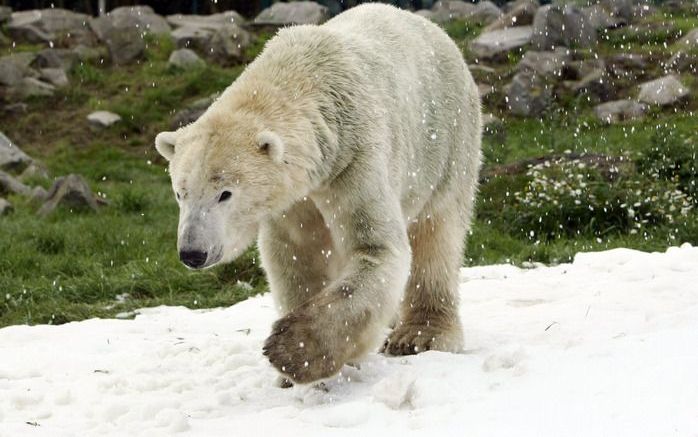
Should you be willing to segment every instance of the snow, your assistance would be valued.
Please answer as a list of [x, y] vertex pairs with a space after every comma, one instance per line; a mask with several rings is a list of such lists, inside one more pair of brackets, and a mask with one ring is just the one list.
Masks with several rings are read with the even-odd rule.
[[261, 353], [261, 345], [276, 315], [268, 294], [225, 309], [194, 311], [178, 307], [144, 308], [134, 320], [90, 320], [58, 326], [17, 326], [0, 329], [0, 436], [81, 436], [236, 435], [371, 436], [375, 435], [504, 436], [698, 436], [698, 248], [686, 245], [651, 254], [624, 249], [578, 254], [572, 264], [521, 269], [506, 264], [462, 269], [461, 306], [467, 345], [463, 354], [432, 352], [406, 357], [387, 357], [372, 353], [358, 368], [345, 366], [341, 375], [317, 386], [276, 387], [276, 375]]

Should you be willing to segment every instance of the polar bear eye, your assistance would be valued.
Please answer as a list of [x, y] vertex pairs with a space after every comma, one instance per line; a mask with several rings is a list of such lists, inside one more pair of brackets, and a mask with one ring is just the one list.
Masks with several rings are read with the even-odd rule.
[[232, 195], [230, 191], [223, 191], [218, 199], [219, 203], [228, 200], [231, 196]]
[[174, 193], [176, 194], [176, 198], [177, 200], [181, 200], [181, 197], [179, 193], [178, 192]]

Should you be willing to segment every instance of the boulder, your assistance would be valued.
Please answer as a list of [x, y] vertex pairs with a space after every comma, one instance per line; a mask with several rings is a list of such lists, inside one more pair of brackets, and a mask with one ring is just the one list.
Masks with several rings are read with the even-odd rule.
[[171, 33], [171, 37], [174, 43], [177, 48], [193, 48], [201, 50], [205, 50], [206, 46], [210, 40], [215, 30], [205, 28], [185, 26], [176, 29]]
[[107, 111], [96, 111], [91, 113], [86, 117], [91, 127], [99, 129], [107, 128], [113, 125], [121, 120], [121, 117], [117, 114]]
[[506, 95], [506, 103], [509, 110], [512, 114], [520, 116], [538, 116], [549, 106], [552, 100], [553, 96], [552, 88], [537, 75], [529, 71], [523, 71], [518, 73], [513, 77], [512, 82], [505, 87]]
[[94, 42], [94, 37], [88, 24], [90, 16], [58, 8], [14, 12], [7, 26], [8, 33], [16, 42], [31, 43], [47, 43], [59, 39], [70, 44], [75, 44], [79, 43], [90, 44]]
[[230, 65], [241, 62], [244, 58], [245, 51], [251, 44], [253, 39], [250, 33], [236, 25], [231, 23], [225, 25], [216, 31], [207, 43], [205, 51], [207, 57], [219, 64], [224, 65]]
[[171, 123], [171, 128], [175, 130], [187, 125], [197, 120], [215, 100], [219, 97], [220, 93], [216, 93], [210, 96], [196, 100], [192, 104], [176, 113]]
[[534, 50], [552, 50], [558, 46], [587, 48], [593, 46], [596, 42], [596, 30], [586, 15], [577, 7], [570, 5], [547, 5], [538, 9], [534, 18], [533, 31], [531, 43]]
[[30, 60], [27, 64], [27, 59], [19, 54], [13, 54], [0, 57], [0, 85], [10, 87], [17, 85], [26, 77], [30, 77], [36, 74], [29, 66]]
[[0, 170], [13, 172], [16, 173], [20, 173], [34, 161], [27, 155], [6, 136], [0, 131]]
[[688, 53], [680, 50], [673, 55], [665, 64], [664, 67], [667, 71], [684, 72], [692, 73], [694, 75], [698, 73], [698, 53]]
[[55, 91], [55, 87], [50, 84], [33, 77], [26, 77], [9, 89], [11, 94], [21, 99], [24, 99], [34, 97], [45, 97], [52, 96]]
[[10, 202], [3, 198], [0, 198], [0, 216], [4, 216], [9, 214], [14, 211], [13, 210], [13, 206]]
[[47, 195], [47, 200], [38, 211], [38, 215], [45, 216], [53, 212], [59, 206], [64, 206], [73, 210], [88, 210], [97, 211], [98, 204], [87, 183], [80, 175], [71, 174], [70, 175], [58, 178], [54, 183]]
[[3, 171], [0, 171], [0, 195], [15, 194], [21, 195], [29, 198], [32, 194], [32, 188], [22, 183], [9, 174]]
[[199, 67], [205, 64], [203, 60], [193, 51], [184, 47], [183, 49], [179, 49], [172, 52], [169, 58], [168, 62], [168, 66], [183, 69], [189, 69]]
[[532, 26], [522, 26], [498, 30], [482, 34], [470, 43], [469, 48], [477, 57], [486, 59], [495, 58], [506, 53], [522, 47], [526, 45], [531, 41], [532, 33]]
[[277, 27], [300, 24], [320, 24], [329, 19], [330, 15], [328, 8], [312, 1], [295, 1], [290, 3], [274, 3], [272, 6], [265, 9], [254, 19], [253, 24], [260, 26], [273, 26]]
[[578, 81], [571, 84], [571, 88], [574, 93], [578, 95], [583, 93], [590, 97], [594, 97], [600, 101], [607, 101], [615, 97], [615, 89], [606, 71], [601, 69], [595, 69], [584, 76]]
[[245, 20], [238, 12], [230, 10], [220, 13], [208, 15], [184, 15], [182, 14], [170, 15], [166, 17], [167, 22], [173, 27], [177, 28], [186, 27], [215, 31], [224, 25], [230, 23], [242, 26], [245, 24]]
[[594, 108], [594, 112], [597, 118], [604, 123], [613, 124], [623, 121], [642, 118], [646, 113], [648, 108], [645, 104], [632, 100], [617, 100], [600, 104]]
[[479, 23], [487, 24], [491, 24], [497, 20], [502, 16], [502, 12], [495, 4], [488, 0], [484, 0], [479, 2], [475, 4], [475, 7], [472, 12], [467, 18], [472, 21]]
[[639, 101], [650, 104], [664, 106], [675, 104], [689, 96], [689, 89], [685, 86], [673, 75], [668, 75], [661, 78], [640, 85], [640, 91], [638, 97]]
[[443, 0], [435, 3], [430, 12], [420, 11], [420, 15], [433, 21], [442, 24], [452, 20], [468, 20], [486, 24], [491, 23], [499, 18], [502, 14], [501, 10], [493, 3], [489, 1], [483, 1], [476, 3], [467, 2], [459, 0]]
[[678, 41], [676, 45], [680, 50], [684, 50], [689, 51], [698, 49], [698, 28], [695, 28], [688, 33]]
[[39, 75], [40, 79], [58, 88], [64, 87], [69, 85], [69, 81], [65, 71], [59, 68], [44, 68], [39, 71]]
[[144, 38], [140, 31], [133, 27], [129, 27], [124, 29], [113, 28], [107, 32], [104, 40], [108, 48], [110, 57], [113, 63], [117, 65], [124, 65], [132, 63], [143, 57], [146, 46]]
[[77, 53], [72, 50], [68, 49], [47, 48], [40, 51], [36, 54], [36, 58], [33, 62], [32, 65], [37, 68], [58, 68], [67, 72], [78, 62], [79, 58]]
[[601, 4], [596, 4], [583, 8], [582, 12], [585, 16], [590, 26], [595, 29], [599, 30], [616, 28], [626, 23], [623, 19], [613, 16], [609, 12], [605, 10]]
[[132, 6], [117, 8], [104, 15], [90, 21], [90, 25], [99, 39], [107, 45], [112, 62], [118, 65], [122, 65], [134, 62], [143, 56], [146, 44], [143, 37], [147, 34], [164, 34], [170, 32], [170, 26], [164, 18], [158, 15], [148, 6]]
[[101, 41], [106, 41], [112, 29], [124, 30], [131, 29], [140, 34], [165, 34], [171, 31], [170, 26], [165, 18], [159, 15], [155, 14], [152, 8], [148, 6], [126, 6], [116, 8], [104, 15], [90, 20], [90, 25]]
[[101, 48], [90, 47], [83, 45], [78, 45], [71, 50], [75, 55], [78, 61], [83, 62], [91, 62], [106, 58], [106, 51]]
[[569, 65], [571, 58], [569, 51], [564, 49], [553, 51], [527, 51], [516, 68], [519, 71], [529, 70], [544, 77], [561, 77], [565, 68]]
[[482, 32], [489, 32], [510, 27], [532, 25], [535, 14], [539, 6], [538, 2], [535, 0], [525, 0], [519, 2], [510, 10], [496, 19], [484, 28]]
[[625, 23], [630, 22], [634, 15], [634, 0], [601, 0], [600, 5], [614, 18], [620, 19]]

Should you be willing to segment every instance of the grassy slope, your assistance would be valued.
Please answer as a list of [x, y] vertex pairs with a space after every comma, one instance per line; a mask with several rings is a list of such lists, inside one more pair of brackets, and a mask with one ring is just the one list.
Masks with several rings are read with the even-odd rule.
[[[75, 172], [85, 176], [95, 192], [102, 193], [111, 204], [95, 214], [64, 210], [47, 219], [36, 218], [34, 206], [19, 198], [11, 198], [17, 209], [13, 215], [0, 219], [0, 326], [18, 323], [57, 323], [97, 316], [109, 316], [138, 307], [165, 304], [198, 308], [229, 305], [266, 287], [254, 250], [234, 264], [203, 272], [188, 272], [177, 262], [175, 248], [177, 212], [163, 164], [151, 147], [155, 133], [167, 128], [173, 112], [194, 100], [225, 88], [241, 72], [241, 67], [226, 69], [211, 66], [186, 73], [166, 68], [166, 60], [172, 48], [168, 41], [151, 40], [146, 63], [117, 69], [96, 64], [77, 66], [71, 73], [72, 87], [52, 98], [31, 101], [27, 115], [0, 118], [0, 129], [47, 166], [53, 176]], [[597, 124], [590, 115], [591, 104], [577, 99], [540, 120], [505, 119], [505, 136], [490, 136], [485, 139], [487, 165], [507, 163], [524, 158], [569, 150], [631, 155], [651, 145], [658, 125], [668, 124], [672, 133], [695, 145], [695, 122], [690, 116], [656, 111], [648, 120], [609, 127]], [[587, 232], [538, 242], [522, 233], [500, 214], [501, 208], [511, 208], [510, 191], [522, 183], [521, 178], [496, 178], [483, 185], [478, 207], [480, 213], [466, 247], [465, 262], [469, 264], [534, 261], [551, 262], [567, 261], [577, 251], [623, 246], [657, 251], [680, 240], [698, 243], [698, 228], [685, 225], [678, 234], [673, 226], [657, 226], [649, 233], [631, 235], [611, 232], [599, 236], [592, 224]], [[91, 132], [84, 117], [94, 109], [108, 109], [121, 114], [125, 122], [105, 131]], [[466, 43], [480, 28], [466, 23], [453, 23], [446, 28], [467, 54]], [[510, 63], [497, 68], [504, 84], [519, 56], [513, 55]], [[606, 52], [623, 52], [615, 43], [602, 46]], [[247, 54], [250, 59], [261, 49], [261, 41]], [[127, 292], [127, 299], [116, 299]], [[696, 82], [690, 82], [696, 94]]]

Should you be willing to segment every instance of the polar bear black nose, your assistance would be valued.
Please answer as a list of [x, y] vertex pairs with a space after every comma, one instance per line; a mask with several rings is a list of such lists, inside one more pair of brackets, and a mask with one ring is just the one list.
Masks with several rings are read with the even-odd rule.
[[205, 263], [207, 259], [207, 253], [199, 251], [180, 251], [180, 259], [182, 263], [189, 267], [194, 268], [198, 268], [202, 267]]

